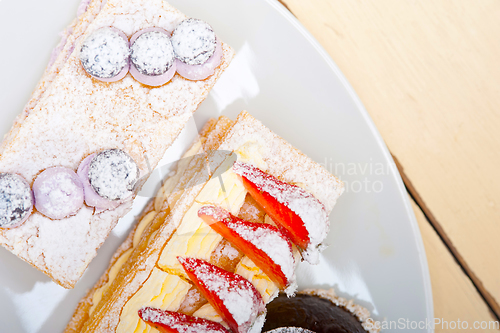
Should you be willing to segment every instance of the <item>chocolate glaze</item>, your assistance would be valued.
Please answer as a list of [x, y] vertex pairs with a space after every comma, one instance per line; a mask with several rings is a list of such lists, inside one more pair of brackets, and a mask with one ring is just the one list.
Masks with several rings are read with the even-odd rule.
[[329, 333], [366, 333], [359, 320], [349, 311], [341, 307], [336, 306], [329, 300], [315, 296], [304, 294], [298, 294], [292, 298], [287, 298], [285, 294], [280, 294], [277, 298], [267, 305], [267, 316], [263, 331], [269, 330], [281, 327], [292, 326], [300, 327], [308, 329], [318, 333], [328, 332]]

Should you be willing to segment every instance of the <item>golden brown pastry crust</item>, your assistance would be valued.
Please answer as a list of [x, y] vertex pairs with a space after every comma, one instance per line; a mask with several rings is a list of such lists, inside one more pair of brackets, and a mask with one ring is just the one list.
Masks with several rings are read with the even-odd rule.
[[[116, 251], [113, 255], [108, 267], [93, 288], [88, 291], [86, 295], [79, 303], [73, 315], [64, 332], [67, 333], [74, 333], [81, 332], [84, 324], [89, 318], [89, 312], [93, 304], [93, 296], [95, 292], [109, 281], [109, 274], [110, 270], [124, 253], [133, 248], [133, 240], [140, 221], [151, 212], [155, 210], [155, 198], [151, 198], [148, 203], [137, 219], [137, 222], [125, 240]], [[217, 120], [211, 118], [203, 127], [199, 134], [199, 140], [204, 144], [211, 132], [215, 130]], [[157, 227], [154, 223], [150, 223], [151, 226], [144, 230], [142, 237], [148, 237]], [[161, 222], [161, 218], [153, 221], [151, 221], [156, 223]]]
[[[65, 45], [54, 63], [47, 70], [28, 104], [0, 146], [0, 172], [11, 172], [19, 174], [31, 183], [41, 171], [54, 166], [64, 166], [76, 171], [82, 160], [90, 154], [106, 149], [115, 148], [125, 150], [138, 164], [142, 179], [147, 178], [149, 167], [155, 168], [166, 150], [178, 135], [192, 114], [204, 99], [233, 56], [233, 50], [222, 42], [223, 55], [221, 63], [210, 78], [198, 81], [187, 80], [176, 74], [169, 83], [155, 88], [144, 86], [128, 75], [120, 81], [111, 84], [98, 81], [89, 77], [81, 66], [79, 55], [81, 44], [88, 34], [104, 26], [115, 26], [130, 36], [138, 29], [156, 25], [172, 29], [186, 16], [162, 0], [108, 0], [101, 9], [102, 0], [93, 0], [87, 11], [73, 23]], [[59, 220], [52, 220], [35, 211], [24, 224], [14, 229], [0, 229], [0, 244], [53, 279], [57, 283], [66, 288], [72, 288], [79, 279], [118, 220], [131, 209], [132, 202], [125, 202], [115, 209], [97, 213], [92, 207], [84, 205], [75, 216]]]
[[[208, 136], [207, 143], [214, 141], [213, 151], [206, 156], [196, 156], [191, 162], [185, 177], [179, 183], [178, 187], [164, 204], [161, 212], [170, 211], [162, 216], [162, 224], [158, 223], [158, 227], [151, 226], [141, 239], [140, 245], [133, 252], [118, 274], [109, 291], [105, 294], [88, 321], [84, 325], [82, 332], [114, 332], [119, 322], [121, 312], [125, 304], [141, 287], [148, 278], [156, 264], [163, 248], [168, 243], [178, 224], [192, 204], [195, 197], [201, 190], [211, 175], [205, 172], [207, 161], [219, 165], [225, 159], [217, 155], [221, 151], [234, 151], [246, 143], [254, 140], [267, 149], [262, 154], [268, 168], [267, 172], [288, 183], [298, 183], [316, 196], [325, 206], [329, 213], [332, 209], [338, 196], [343, 192], [343, 184], [318, 164], [312, 161], [299, 151], [291, 146], [282, 139], [270, 131], [246, 112], [242, 112], [233, 125], [215, 135]], [[241, 214], [257, 222], [262, 221], [262, 215], [257, 208], [255, 202], [248, 200]], [[198, 304], [186, 311], [192, 311]], [[215, 141], [216, 136], [221, 138]]]

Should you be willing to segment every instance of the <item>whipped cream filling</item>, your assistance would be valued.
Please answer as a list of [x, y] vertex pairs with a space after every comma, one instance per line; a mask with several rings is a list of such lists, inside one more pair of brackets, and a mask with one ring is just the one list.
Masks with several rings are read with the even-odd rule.
[[157, 213], [161, 210], [163, 203], [166, 198], [173, 190], [180, 178], [187, 168], [190, 160], [188, 157], [193, 156], [201, 148], [201, 141], [197, 141], [182, 157], [178, 164], [176, 174], [170, 177], [169, 177], [157, 195], [155, 199], [154, 209], [143, 217], [139, 223], [134, 233], [132, 247], [123, 253], [111, 267], [108, 276], [108, 282], [94, 292], [92, 306], [89, 311], [91, 315], [95, 308], [100, 301], [104, 292], [106, 291], [113, 282], [117, 274], [123, 265], [128, 259], [134, 248], [136, 248], [146, 227], [152, 222]]
[[[154, 272], [139, 291], [126, 304], [127, 309], [137, 309], [136, 311], [122, 310], [118, 332], [150, 332], [155, 330], [144, 325], [137, 313], [138, 309], [147, 306], [156, 306], [152, 304], [159, 298], [166, 297], [157, 293], [148, 293], [147, 289], [151, 289], [154, 284], [157, 289], [163, 284], [186, 279], [181, 265], [177, 260], [177, 256], [192, 257], [209, 260], [212, 253], [222, 239], [222, 237], [210, 228], [197, 214], [201, 207], [208, 204], [217, 205], [229, 211], [234, 215], [238, 215], [239, 211], [245, 200], [247, 192], [240, 179], [231, 169], [235, 159], [227, 158], [216, 171], [214, 175], [220, 175], [210, 179], [199, 193], [179, 224], [179, 227], [163, 249]], [[245, 256], [236, 267], [236, 273], [244, 277], [254, 285], [261, 295], [266, 304], [278, 295], [279, 288], [264, 272]], [[265, 171], [267, 166], [261, 155], [261, 147], [255, 142], [248, 142], [235, 151], [239, 161], [250, 163]], [[228, 327], [210, 304], [205, 304], [192, 315], [219, 322]], [[299, 261], [300, 255], [297, 249], [293, 246], [295, 262]], [[294, 282], [287, 291], [293, 292], [297, 289]], [[258, 330], [262, 320], [255, 324], [253, 328]], [[176, 311], [180, 304], [173, 306], [168, 306]], [[182, 299], [187, 295], [187, 291], [181, 295]], [[164, 310], [167, 308], [159, 306]], [[179, 301], [175, 297], [175, 302]]]
[[120, 316], [120, 321], [116, 330], [117, 333], [124, 333], [155, 332], [156, 330], [139, 318], [138, 311], [145, 306], [149, 306], [162, 309], [163, 310], [174, 311], [178, 310], [187, 293], [191, 287], [191, 284], [180, 277], [179, 276], [167, 273], [155, 267], [151, 274], [144, 284], [125, 305]]

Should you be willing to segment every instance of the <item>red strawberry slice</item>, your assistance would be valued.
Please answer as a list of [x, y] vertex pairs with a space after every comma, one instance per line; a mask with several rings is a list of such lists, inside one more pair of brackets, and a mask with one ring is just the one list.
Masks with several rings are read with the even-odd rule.
[[268, 275], [271, 280], [278, 284], [281, 289], [285, 289], [294, 282], [294, 268], [295, 264], [292, 250], [292, 246], [290, 242], [276, 227], [266, 224], [248, 222], [234, 216], [222, 208], [214, 206], [204, 206], [198, 210], [198, 215], [213, 229], [230, 242], [247, 256]]
[[260, 332], [264, 322], [265, 316], [265, 304], [260, 294], [250, 282], [241, 276], [224, 270], [203, 260], [192, 258], [188, 258], [176, 257], [184, 268], [188, 276], [194, 284], [198, 287], [205, 297], [223, 319], [235, 333]]
[[158, 330], [163, 333], [197, 333], [201, 332], [208, 333], [229, 333], [229, 331], [220, 324], [206, 319], [186, 315], [178, 312], [166, 311], [160, 309], [149, 307], [139, 309], [138, 313], [141, 319]]
[[318, 259], [318, 246], [323, 242], [327, 235], [329, 228], [328, 214], [323, 204], [310, 193], [299, 187], [279, 180], [275, 177], [264, 172], [252, 165], [240, 162], [235, 162], [233, 166], [233, 171], [240, 176], [245, 187], [253, 198], [276, 223], [281, 231], [297, 245], [303, 252], [304, 259], [312, 263], [316, 263]]

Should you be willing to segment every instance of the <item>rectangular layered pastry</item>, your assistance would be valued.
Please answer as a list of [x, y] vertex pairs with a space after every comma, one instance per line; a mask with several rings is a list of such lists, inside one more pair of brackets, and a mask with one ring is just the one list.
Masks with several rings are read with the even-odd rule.
[[130, 210], [134, 199], [143, 184], [230, 62], [233, 56], [232, 48], [221, 41], [208, 23], [188, 17], [162, 0], [84, 0], [80, 6], [78, 16], [67, 29], [31, 99], [0, 146], [0, 244], [19, 257], [46, 274], [63, 287], [72, 289], [118, 220]]
[[81, 302], [65, 332], [155, 332], [157, 328], [165, 332], [175, 328], [180, 332], [260, 332], [265, 316], [265, 307], [281, 290], [292, 296], [296, 289], [294, 269], [300, 260], [316, 263], [329, 229], [328, 216], [344, 189], [342, 182], [260, 123], [246, 112], [242, 112], [234, 122], [224, 117], [206, 124], [200, 136], [200, 141], [194, 144], [179, 162], [175, 173], [164, 182], [156, 197], [151, 200], [140, 217], [135, 228], [113, 257], [110, 266], [100, 280]]

